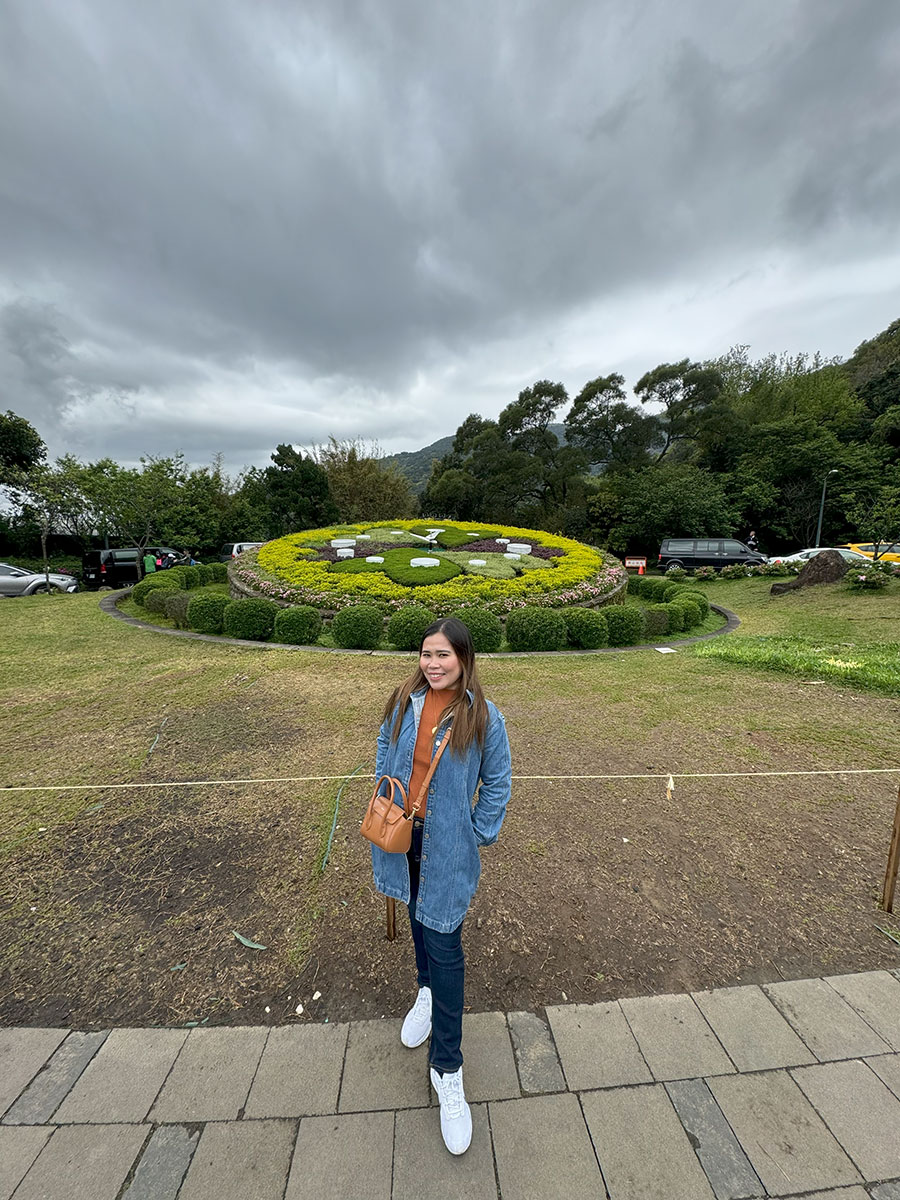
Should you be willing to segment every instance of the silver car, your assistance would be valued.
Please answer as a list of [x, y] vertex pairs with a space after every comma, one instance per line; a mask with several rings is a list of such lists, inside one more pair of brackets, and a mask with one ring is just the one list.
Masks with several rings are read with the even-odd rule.
[[769, 559], [770, 564], [791, 563], [805, 563], [826, 549], [834, 550], [841, 555], [850, 566], [862, 564], [869, 562], [864, 555], [850, 549], [839, 547], [819, 547], [805, 549], [787, 556], [779, 556]]
[[45, 574], [30, 571], [0, 562], [0, 596], [12, 597], [52, 591], [70, 593], [78, 591], [78, 582], [72, 575], [49, 573], [49, 590]]

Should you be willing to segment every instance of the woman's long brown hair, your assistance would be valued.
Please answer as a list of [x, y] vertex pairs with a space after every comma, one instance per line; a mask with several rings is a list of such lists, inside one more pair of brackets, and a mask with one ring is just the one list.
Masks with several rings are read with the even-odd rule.
[[[469, 628], [461, 621], [452, 617], [436, 620], [424, 633], [420, 645], [420, 653], [425, 640], [435, 634], [443, 634], [451, 644], [461, 666], [461, 674], [456, 686], [458, 690], [456, 698], [444, 712], [442, 720], [451, 719], [451, 727], [449, 749], [459, 756], [463, 755], [474, 741], [483, 749], [488, 715], [487, 705], [477, 673], [474, 648]], [[397, 740], [406, 707], [412, 693], [430, 685], [419, 664], [416, 671], [393, 691], [386, 704], [383, 716], [385, 721], [395, 714], [391, 734], [392, 742]], [[469, 704], [467, 690], [473, 693], [473, 703]]]

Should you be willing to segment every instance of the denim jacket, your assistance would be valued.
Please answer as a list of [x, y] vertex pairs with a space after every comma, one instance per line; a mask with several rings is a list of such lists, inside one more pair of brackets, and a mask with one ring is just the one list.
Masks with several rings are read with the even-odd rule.
[[[419, 885], [415, 917], [427, 927], [446, 934], [456, 929], [464, 918], [476, 890], [481, 872], [479, 848], [497, 841], [510, 794], [510, 751], [503, 715], [488, 701], [488, 717], [483, 752], [474, 741], [461, 759], [448, 745], [430, 783], [425, 809]], [[377, 741], [376, 778], [390, 774], [407, 788], [411, 777], [415, 745], [427, 687], [413, 693], [404, 713], [397, 742], [391, 740], [393, 716], [382, 724]], [[407, 855], [387, 852], [371, 844], [375, 888], [380, 892], [408, 904], [411, 896]], [[449, 726], [442, 722], [432, 745], [432, 757]], [[473, 698], [471, 691], [467, 693], [471, 705]]]

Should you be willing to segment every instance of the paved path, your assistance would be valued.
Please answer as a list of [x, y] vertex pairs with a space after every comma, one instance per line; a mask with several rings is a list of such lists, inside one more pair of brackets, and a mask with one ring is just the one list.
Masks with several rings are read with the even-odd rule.
[[900, 1200], [900, 972], [877, 972], [546, 1009], [547, 1022], [531, 1013], [477, 1013], [464, 1018], [465, 1084], [473, 1108], [474, 1138], [468, 1154], [455, 1159], [444, 1150], [427, 1074], [426, 1047], [408, 1051], [399, 1043], [399, 1020], [268, 1028], [122, 1029], [99, 1033], [51, 1029], [0, 1029], [0, 1200], [453, 1200], [595, 1200], [729, 1200], [768, 1196], [831, 1200]]

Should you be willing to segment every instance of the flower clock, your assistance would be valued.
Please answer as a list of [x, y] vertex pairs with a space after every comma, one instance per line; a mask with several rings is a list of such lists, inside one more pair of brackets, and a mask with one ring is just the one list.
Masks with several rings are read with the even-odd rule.
[[414, 601], [442, 616], [471, 602], [501, 615], [527, 605], [554, 607], [600, 603], [622, 584], [626, 574], [619, 561], [585, 544], [537, 530], [448, 521], [366, 522], [289, 534], [241, 556], [231, 570], [237, 579], [254, 593], [292, 604], [307, 604], [329, 611], [368, 601], [392, 611]]

